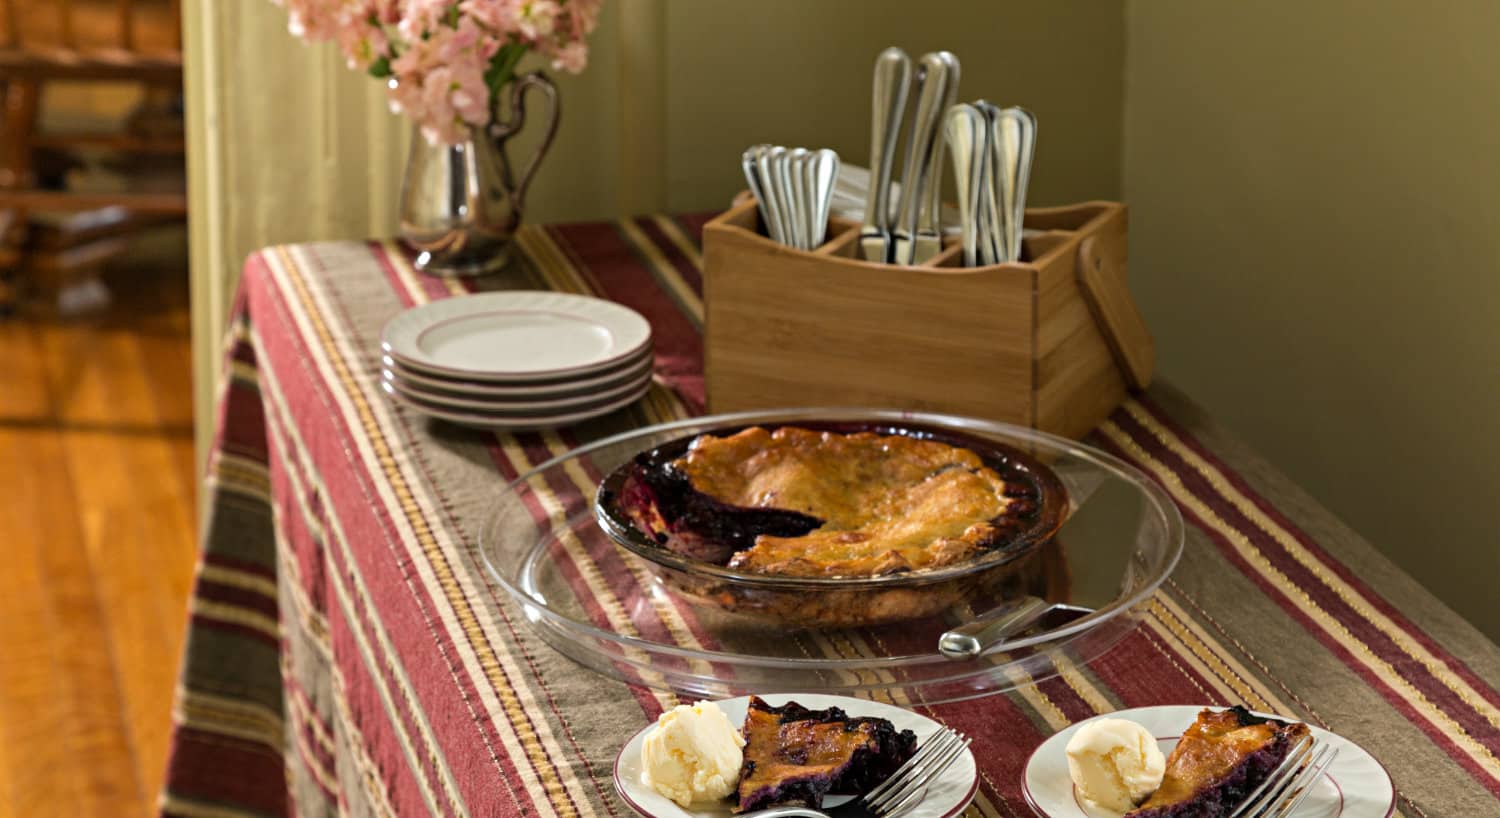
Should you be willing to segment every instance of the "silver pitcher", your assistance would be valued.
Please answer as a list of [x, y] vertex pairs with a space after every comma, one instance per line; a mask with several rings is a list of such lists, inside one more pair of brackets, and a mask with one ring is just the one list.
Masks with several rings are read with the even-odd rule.
[[[400, 236], [406, 243], [418, 251], [415, 268], [434, 275], [473, 276], [497, 271], [508, 264], [512, 240], [521, 223], [525, 192], [556, 131], [560, 114], [557, 87], [539, 71], [517, 77], [510, 85], [508, 117], [502, 119], [499, 110], [486, 135], [477, 129], [469, 141], [451, 145], [430, 145], [419, 132], [414, 133], [403, 180], [400, 204]], [[517, 179], [506, 151], [507, 141], [521, 130], [525, 122], [524, 93], [533, 87], [541, 90], [550, 102], [550, 117], [538, 148]]]

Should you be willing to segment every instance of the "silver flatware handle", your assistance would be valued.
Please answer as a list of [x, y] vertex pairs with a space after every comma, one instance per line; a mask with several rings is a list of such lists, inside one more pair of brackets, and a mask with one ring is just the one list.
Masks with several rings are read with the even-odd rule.
[[907, 265], [914, 262], [914, 241], [917, 230], [918, 213], [933, 175], [934, 144], [941, 142], [938, 134], [944, 109], [942, 104], [948, 88], [948, 63], [939, 52], [922, 55], [918, 74], [919, 94], [907, 147], [907, 154], [902, 177], [902, 189], [896, 222], [893, 232], [893, 263]]
[[979, 262], [984, 265], [998, 264], [1008, 261], [1005, 242], [1006, 229], [1005, 182], [1004, 168], [1007, 164], [997, 127], [998, 107], [984, 100], [978, 100], [974, 104], [985, 120], [986, 141], [981, 153], [985, 154], [980, 197], [980, 211]]
[[1056, 606], [1040, 598], [1028, 596], [999, 606], [968, 622], [947, 631], [939, 639], [939, 652], [948, 659], [968, 659], [980, 656], [999, 644], [1034, 624]]
[[[918, 213], [916, 230], [918, 239], [913, 261], [919, 264], [941, 251], [942, 231], [942, 208], [941, 195], [944, 172], [944, 153], [946, 140], [939, 132], [933, 140], [928, 165], [931, 170], [926, 193]], [[940, 111], [947, 112], [957, 101], [960, 78], [960, 64], [956, 56], [948, 51], [936, 52], [946, 65], [946, 82]]]
[[1024, 108], [1017, 107], [1004, 108], [1003, 113], [1017, 122], [1019, 133], [1019, 138], [1015, 160], [1016, 173], [1013, 194], [1013, 235], [1011, 236], [1013, 260], [1019, 260], [1021, 253], [1021, 240], [1023, 235], [1027, 193], [1035, 152], [1037, 125], [1036, 116]]
[[758, 167], [767, 198], [772, 206], [772, 215], [774, 222], [772, 237], [779, 243], [790, 245], [792, 238], [788, 216], [789, 203], [786, 199], [786, 192], [782, 182], [782, 176], [787, 150], [780, 146], [773, 146], [758, 158]]
[[825, 148], [814, 152], [808, 160], [808, 169], [816, 210], [812, 224], [811, 249], [821, 245], [826, 238], [827, 226], [839, 174], [840, 160], [836, 152]]
[[767, 234], [778, 243], [785, 243], [786, 239], [784, 232], [772, 158], [773, 152], [777, 149], [769, 146], [763, 150], [758, 151], [755, 157], [755, 165], [766, 207], [767, 219]]
[[994, 199], [993, 208], [987, 200], [984, 215], [995, 220], [990, 223], [998, 264], [1020, 260], [1026, 196], [1035, 145], [1036, 121], [1030, 112], [1018, 107], [1001, 108], [982, 102], [979, 107], [985, 112], [989, 125], [991, 153], [988, 180]]
[[787, 209], [791, 228], [791, 242], [794, 247], [805, 250], [809, 249], [810, 218], [809, 193], [806, 185], [805, 166], [809, 153], [805, 148], [798, 147], [788, 151], [784, 167], [783, 183], [790, 205]]
[[944, 124], [945, 138], [953, 163], [960, 222], [960, 232], [964, 266], [971, 267], [979, 265], [980, 209], [988, 139], [985, 116], [974, 106], [964, 102], [950, 107], [945, 115]]
[[758, 157], [770, 147], [766, 144], [759, 144], [746, 149], [742, 154], [741, 161], [742, 170], [745, 176], [748, 188], [757, 201], [759, 211], [768, 236], [774, 237], [772, 226], [773, 219], [762, 182], [757, 163]]
[[1021, 124], [1005, 110], [992, 107], [985, 112], [989, 118], [992, 154], [990, 180], [995, 192], [997, 222], [995, 230], [999, 263], [1014, 261], [1019, 255], [1014, 245], [1018, 238], [1019, 230], [1015, 220], [1016, 183], [1019, 170], [1018, 162], [1021, 137]]
[[[885, 238], [883, 255], [889, 255], [890, 216], [889, 187], [894, 159], [894, 152], [905, 108], [912, 68], [910, 57], [899, 48], [891, 47], [881, 52], [875, 64], [873, 82], [871, 168], [873, 175], [861, 237], [881, 235]], [[867, 260], [886, 261], [884, 257], [878, 259], [870, 258], [874, 242], [867, 247], [861, 242]]]

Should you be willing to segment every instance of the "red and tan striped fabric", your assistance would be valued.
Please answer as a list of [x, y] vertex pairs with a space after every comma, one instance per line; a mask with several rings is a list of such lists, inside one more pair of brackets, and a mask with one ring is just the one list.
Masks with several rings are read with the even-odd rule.
[[[378, 339], [383, 322], [406, 306], [463, 292], [463, 285], [417, 275], [402, 252], [388, 243], [325, 243], [269, 248], [249, 258], [234, 316], [210, 470], [211, 508], [175, 715], [175, 743], [160, 810], [171, 816], [299, 815], [587, 818], [628, 815], [608, 777], [618, 746], [675, 699], [584, 671], [542, 644], [489, 578], [476, 551], [476, 532], [499, 483], [587, 439], [702, 410], [700, 218], [656, 218], [524, 230], [520, 270], [480, 286], [545, 288], [597, 294], [629, 305], [651, 319], [657, 340], [656, 386], [642, 403], [609, 417], [558, 432], [499, 436], [433, 423], [390, 404], [377, 389]], [[1389, 766], [1400, 794], [1397, 813], [1408, 816], [1500, 816], [1500, 651], [1173, 391], [1161, 386], [1123, 406], [1092, 440], [1136, 464], [1167, 488], [1190, 523], [1186, 554], [1141, 627], [1101, 660], [1004, 695], [924, 710], [976, 735], [983, 784], [967, 818], [1028, 815], [1019, 782], [1025, 759], [1038, 742], [1070, 722], [1119, 708], [1153, 704], [1242, 703], [1307, 719], [1359, 741]], [[693, 628], [669, 610], [627, 612], [611, 604], [636, 578], [602, 553], [579, 576], [596, 597], [599, 621], [690, 641]], [[560, 506], [576, 501], [589, 487], [547, 486]], [[872, 647], [828, 644], [813, 648], [846, 656]]]

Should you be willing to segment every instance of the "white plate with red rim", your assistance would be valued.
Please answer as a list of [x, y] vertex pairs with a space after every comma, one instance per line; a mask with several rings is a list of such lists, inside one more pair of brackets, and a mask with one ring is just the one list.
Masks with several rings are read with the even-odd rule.
[[[622, 748], [614, 764], [614, 782], [621, 799], [636, 812], [647, 818], [733, 818], [732, 805], [728, 800], [684, 808], [641, 782], [641, 748], [652, 724], [640, 730]], [[888, 719], [897, 730], [910, 729], [917, 735], [919, 748], [931, 736], [945, 728], [938, 722], [909, 710], [883, 703], [843, 696], [799, 693], [795, 694], [764, 694], [760, 697], [773, 707], [794, 701], [810, 709], [842, 708], [852, 717], [870, 716]], [[928, 789], [926, 796], [915, 807], [902, 813], [900, 818], [952, 818], [962, 812], [974, 798], [978, 784], [977, 767], [972, 753], [966, 748], [953, 764]], [[733, 725], [744, 723], [749, 697], [743, 696], [716, 702]], [[833, 810], [854, 797], [829, 795], [824, 800], [824, 811]]]
[[382, 350], [405, 366], [429, 374], [488, 382], [521, 383], [580, 377], [609, 370], [638, 356], [651, 345], [651, 327], [644, 317], [632, 309], [610, 301], [580, 295], [547, 291], [499, 291], [473, 294], [435, 301], [405, 310], [388, 321], [382, 332]]
[[[1314, 741], [1338, 747], [1338, 754], [1306, 798], [1288, 818], [1388, 818], [1395, 810], [1395, 791], [1387, 770], [1365, 750], [1343, 737], [1309, 724]], [[1029, 759], [1023, 773], [1022, 790], [1029, 805], [1042, 818], [1121, 818], [1119, 813], [1085, 802], [1072, 785], [1066, 758], [1066, 744], [1086, 721], [1069, 726], [1043, 742]], [[1194, 722], [1203, 706], [1158, 706], [1125, 710], [1097, 717], [1125, 719], [1139, 723], [1155, 736], [1164, 755], [1169, 754], [1183, 732]], [[1255, 715], [1294, 721], [1288, 717], [1257, 713]]]

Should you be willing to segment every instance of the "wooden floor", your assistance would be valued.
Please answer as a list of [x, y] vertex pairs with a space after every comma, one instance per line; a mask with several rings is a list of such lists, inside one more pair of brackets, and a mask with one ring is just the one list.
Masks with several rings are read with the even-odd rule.
[[27, 317], [0, 322], [0, 659], [0, 818], [52, 816], [141, 816], [151, 813], [164, 770], [173, 693], [195, 553], [194, 500], [187, 279], [178, 236], [164, 263], [132, 263], [106, 277], [116, 303], [100, 315], [71, 319]]

